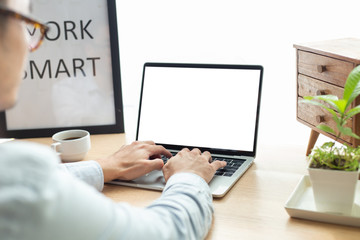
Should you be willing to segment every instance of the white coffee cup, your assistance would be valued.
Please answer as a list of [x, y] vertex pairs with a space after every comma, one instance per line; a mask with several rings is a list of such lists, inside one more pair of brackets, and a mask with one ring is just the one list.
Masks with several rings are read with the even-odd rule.
[[51, 146], [54, 151], [58, 153], [63, 161], [69, 162], [82, 160], [90, 149], [91, 148], [90, 137], [90, 133], [85, 130], [65, 130], [67, 131], [62, 131], [55, 134], [52, 137], [54, 143]]

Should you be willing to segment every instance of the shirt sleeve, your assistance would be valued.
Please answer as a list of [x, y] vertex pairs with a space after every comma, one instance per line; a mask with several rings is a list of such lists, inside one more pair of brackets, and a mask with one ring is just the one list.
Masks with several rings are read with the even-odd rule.
[[[104, 240], [127, 239], [204, 239], [210, 228], [211, 224], [213, 211], [211, 194], [205, 181], [198, 176], [188, 173], [179, 173], [170, 178], [161, 197], [146, 208], [138, 208], [126, 203], [116, 203], [85, 183], [66, 173], [59, 171], [53, 179], [49, 181], [51, 189], [42, 192], [37, 201], [24, 208], [18, 208], [23, 213], [34, 211], [28, 218], [31, 223], [29, 228], [22, 228], [24, 238], [19, 237], [15, 239], [35, 240], [42, 239], [51, 239], [55, 240], [70, 239]], [[23, 215], [22, 221], [26, 222]]]
[[203, 179], [196, 175], [188, 173], [179, 173], [170, 178], [160, 198], [146, 208], [142, 209], [132, 207], [127, 204], [119, 204], [116, 208], [116, 214], [115, 218], [118, 225], [112, 229], [119, 229], [121, 233], [120, 239], [204, 239], [206, 236], [211, 226], [213, 210], [211, 193], [207, 184]]
[[98, 162], [97, 162], [93, 160], [89, 161], [84, 161], [69, 163], [60, 164], [59, 169], [68, 173], [83, 181], [92, 186], [99, 191], [102, 191], [104, 186], [104, 177], [102, 169]]
[[[165, 239], [204, 239], [211, 226], [213, 210], [212, 197], [208, 184], [203, 179], [197, 175], [188, 173], [179, 173], [170, 178], [166, 186], [160, 199], [156, 201], [144, 210], [144, 215], [149, 211], [153, 213], [147, 218], [148, 225], [152, 221], [157, 218], [158, 222], [152, 229], [154, 237], [158, 235], [163, 235]], [[143, 235], [139, 238], [144, 238], [147, 236]]]

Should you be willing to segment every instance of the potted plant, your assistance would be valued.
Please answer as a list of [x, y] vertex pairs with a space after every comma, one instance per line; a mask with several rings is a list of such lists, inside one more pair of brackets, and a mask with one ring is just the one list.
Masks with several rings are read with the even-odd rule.
[[336, 140], [345, 135], [359, 139], [360, 137], [353, 132], [352, 129], [345, 126], [348, 120], [360, 112], [360, 105], [351, 108], [351, 105], [360, 93], [360, 66], [356, 66], [352, 71], [347, 78], [345, 85], [342, 99], [338, 99], [338, 97], [333, 95], [309, 96], [304, 97], [303, 102], [319, 106], [327, 110], [331, 115], [336, 124], [336, 130], [324, 124], [320, 124], [317, 128], [321, 130], [336, 136], [335, 142], [328, 142], [312, 150], [308, 171], [313, 189], [315, 204], [318, 211], [335, 213], [340, 214], [351, 214], [357, 184], [359, 176], [360, 146], [356, 147], [352, 147], [346, 144], [339, 146], [335, 145]]

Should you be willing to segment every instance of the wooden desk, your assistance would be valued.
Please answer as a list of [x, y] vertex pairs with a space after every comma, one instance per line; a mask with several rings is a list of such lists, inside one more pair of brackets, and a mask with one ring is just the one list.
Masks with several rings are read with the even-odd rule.
[[[304, 146], [265, 146], [259, 145], [257, 157], [254, 164], [236, 184], [224, 198], [214, 200], [215, 211], [213, 225], [207, 239], [277, 239], [339, 239], [343, 240], [360, 238], [360, 228], [349, 227], [290, 218], [284, 208], [285, 203], [300, 179], [306, 172], [307, 161], [304, 156]], [[140, 207], [146, 206], [159, 197], [160, 192], [106, 184], [103, 193], [116, 202], [124, 201]], [[110, 134], [108, 135], [95, 135], [91, 136], [92, 148], [85, 159], [95, 159], [112, 153], [125, 143], [125, 134]], [[51, 139], [47, 138], [30, 139], [29, 140], [50, 145]], [[279, 154], [280, 150], [284, 151]]]

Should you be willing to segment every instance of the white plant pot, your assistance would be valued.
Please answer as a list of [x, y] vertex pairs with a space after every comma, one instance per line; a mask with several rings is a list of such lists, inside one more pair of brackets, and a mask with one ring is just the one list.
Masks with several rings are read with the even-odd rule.
[[318, 211], [331, 213], [336, 214], [351, 215], [352, 208], [354, 203], [355, 192], [357, 183], [358, 183], [359, 173], [358, 171], [354, 171], [350, 172], [349, 171], [333, 170], [320, 169], [312, 168], [308, 168], [309, 175], [311, 182], [313, 190], [315, 202], [316, 207]]

